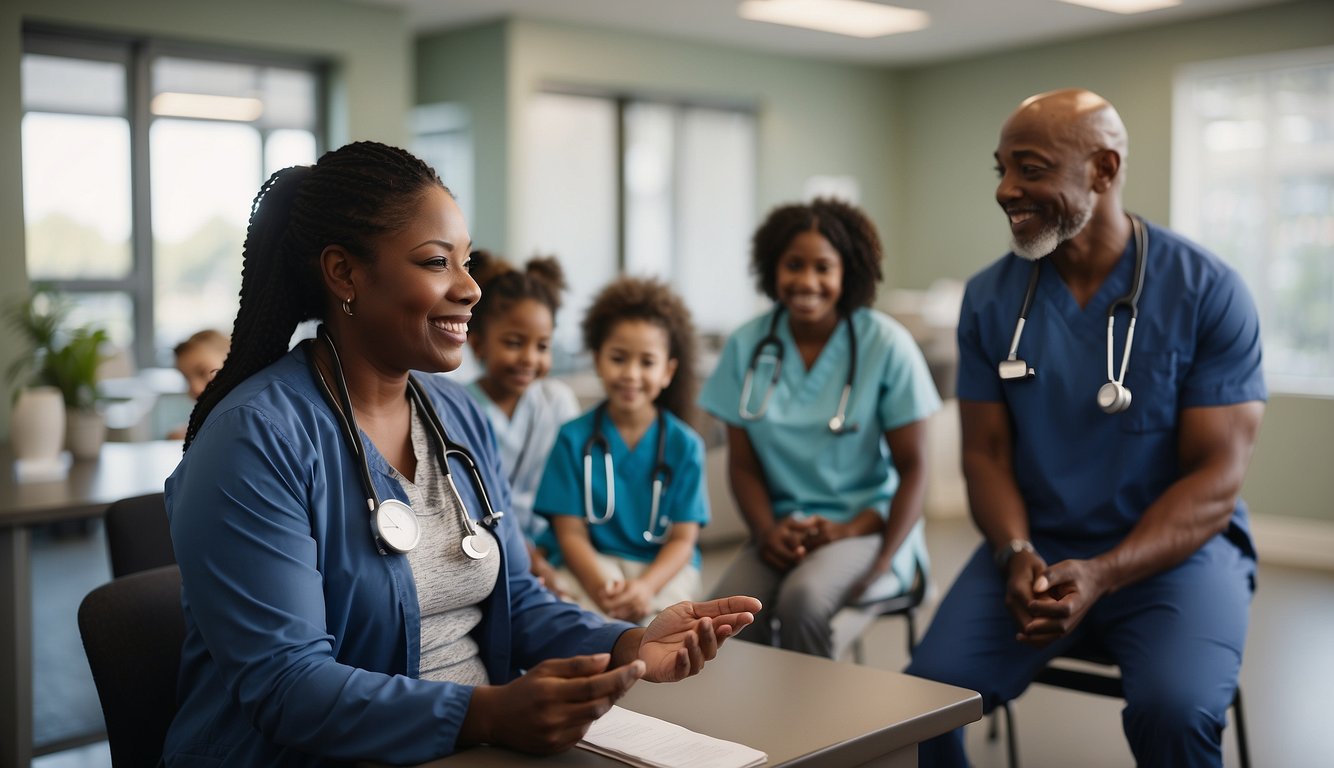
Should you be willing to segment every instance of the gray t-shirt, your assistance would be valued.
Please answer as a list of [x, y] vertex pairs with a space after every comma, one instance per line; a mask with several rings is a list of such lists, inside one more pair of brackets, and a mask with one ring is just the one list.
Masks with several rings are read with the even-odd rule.
[[[462, 553], [461, 542], [465, 532], [459, 511], [460, 501], [451, 491], [436, 457], [436, 447], [427, 434], [416, 408], [412, 408], [411, 440], [417, 463], [414, 481], [410, 481], [395, 469], [393, 474], [403, 487], [421, 528], [419, 544], [407, 554], [416, 585], [421, 617], [421, 643], [420, 678], [472, 685], [489, 684], [487, 672], [479, 656], [477, 643], [469, 634], [482, 619], [481, 603], [493, 591], [499, 572], [499, 545], [489, 530], [478, 524], [477, 533], [486, 541], [489, 554], [480, 560], [473, 560]], [[472, 520], [477, 520], [479, 511], [473, 510]], [[455, 482], [468, 482], [466, 478], [456, 477]]]

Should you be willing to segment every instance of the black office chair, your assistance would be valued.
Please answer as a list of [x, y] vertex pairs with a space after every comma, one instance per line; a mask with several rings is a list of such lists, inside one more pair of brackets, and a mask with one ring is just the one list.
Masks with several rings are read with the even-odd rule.
[[83, 600], [78, 611], [78, 624], [104, 716], [113, 764], [118, 768], [154, 767], [159, 763], [168, 726], [176, 712], [176, 686], [185, 631], [181, 599], [181, 574], [175, 564], [118, 578], [93, 590]]
[[113, 577], [118, 577], [175, 563], [163, 492], [118, 500], [109, 506], [105, 518], [105, 525]]
[[872, 603], [857, 608], [875, 617], [863, 632], [852, 641], [851, 646], [854, 661], [859, 664], [864, 663], [864, 648], [863, 637], [877, 619], [889, 616], [902, 616], [906, 622], [908, 656], [912, 656], [916, 646], [915, 614], [925, 597], [928, 586], [928, 576], [925, 568], [919, 559], [916, 566], [914, 581], [909, 590], [901, 594]]
[[[1125, 698], [1119, 670], [1107, 672], [1076, 669], [1061, 662], [1067, 659], [1115, 669], [1116, 663], [1106, 650], [1090, 638], [1064, 655], [1056, 658], [1035, 677], [1034, 682], [1081, 692], [1115, 698]], [[1005, 716], [1008, 759], [1010, 768], [1019, 768], [1018, 750], [1014, 726], [1014, 713], [1009, 702], [1005, 702], [992, 711], [987, 738], [993, 741], [997, 738], [997, 718], [1002, 710]], [[1250, 768], [1250, 759], [1240, 684], [1231, 705], [1241, 768]]]

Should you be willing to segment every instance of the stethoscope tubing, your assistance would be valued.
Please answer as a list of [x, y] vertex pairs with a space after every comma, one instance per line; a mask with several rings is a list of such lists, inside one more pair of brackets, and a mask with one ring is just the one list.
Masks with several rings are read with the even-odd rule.
[[[783, 305], [779, 304], [773, 310], [766, 335], [760, 339], [752, 353], [744, 375], [738, 410], [740, 418], [746, 421], [759, 421], [766, 413], [771, 398], [777, 388], [785, 355], [785, 347], [777, 332], [779, 321], [784, 310]], [[837, 435], [858, 431], [858, 425], [848, 423], [846, 413], [857, 372], [857, 339], [854, 321], [850, 313], [842, 316], [848, 329], [850, 346], [848, 369], [835, 414], [828, 422], [829, 431]], [[754, 376], [767, 347], [772, 347], [776, 350], [771, 354], [774, 360], [773, 370], [758, 408], [753, 411], [749, 409]]]
[[[505, 513], [494, 510], [481, 473], [473, 457], [465, 447], [450, 440], [438, 415], [417, 379], [409, 373], [407, 390], [414, 406], [425, 418], [436, 446], [436, 460], [457, 503], [460, 523], [465, 533], [460, 547], [472, 559], [484, 558], [489, 548], [479, 539], [476, 524], [469, 514], [449, 467], [449, 457], [456, 457], [468, 467], [475, 492], [486, 510], [482, 523], [492, 530]], [[329, 352], [336, 393], [332, 391], [317, 366], [313, 349], [308, 351], [310, 368], [332, 409], [344, 438], [356, 461], [368, 507], [372, 515], [371, 528], [380, 554], [386, 554], [386, 546], [377, 528], [375, 513], [383, 503], [375, 489], [370, 472], [368, 455], [360, 436], [337, 348], [326, 328], [321, 324], [317, 335]]]
[[[583, 495], [585, 518], [590, 525], [600, 525], [609, 522], [615, 514], [615, 476], [614, 463], [608, 441], [602, 432], [606, 407], [605, 401], [595, 408], [592, 421], [591, 431], [583, 446]], [[658, 530], [660, 519], [660, 506], [662, 494], [671, 481], [671, 469], [665, 460], [665, 448], [667, 425], [665, 413], [659, 408], [650, 515], [647, 529], [642, 534], [647, 543], [663, 543], [670, 528], [670, 519], [664, 517], [662, 531]], [[598, 448], [602, 449], [604, 460], [605, 484], [607, 495], [601, 516], [594, 512], [593, 497], [593, 452]]]
[[[1138, 304], [1143, 291], [1147, 266], [1148, 234], [1143, 220], [1137, 215], [1127, 214], [1131, 222], [1134, 241], [1135, 261], [1131, 287], [1128, 293], [1113, 301], [1107, 308], [1107, 339], [1106, 344], [1107, 382], [1099, 392], [1099, 403], [1107, 413], [1117, 413], [1129, 407], [1130, 395], [1124, 384], [1132, 348], [1138, 314]], [[1017, 358], [1018, 347], [1037, 289], [1043, 259], [1037, 259], [1032, 264], [1023, 301], [1019, 313], [1007, 356], [999, 367], [1001, 379], [1022, 379], [1035, 377], [1035, 370]], [[1116, 372], [1114, 343], [1116, 310], [1124, 307], [1129, 310], [1130, 315], [1126, 337], [1121, 357], [1120, 374]], [[1108, 390], [1107, 403], [1103, 404], [1104, 390]], [[1016, 362], [1018, 366], [1006, 366]]]

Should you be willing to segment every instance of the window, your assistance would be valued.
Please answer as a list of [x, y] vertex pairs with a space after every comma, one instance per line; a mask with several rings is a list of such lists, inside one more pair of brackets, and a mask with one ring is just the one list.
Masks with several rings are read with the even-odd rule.
[[116, 344], [131, 349], [140, 366], [171, 365], [171, 347], [204, 326], [230, 330], [237, 308], [243, 244], [251, 200], [265, 177], [278, 168], [314, 161], [322, 141], [322, 75], [318, 63], [194, 49], [157, 41], [92, 38], [26, 29], [22, 62], [22, 131], [27, 268], [29, 279], [50, 284], [72, 299], [75, 321], [104, 323]]
[[1267, 379], [1273, 391], [1301, 394], [1334, 394], [1334, 47], [1316, 50], [1196, 65], [1182, 72], [1175, 85], [1173, 224], [1177, 229], [1218, 253], [1239, 271], [1254, 294], [1261, 315]]
[[[756, 132], [754, 115], [749, 110], [669, 101], [546, 92], [536, 94], [528, 107], [523, 142], [526, 160], [518, 243], [521, 255], [552, 254], [561, 259], [570, 288], [557, 325], [557, 367], [568, 370], [580, 349], [579, 320], [595, 293], [617, 274], [652, 275], [667, 280], [689, 305], [700, 332], [724, 335], [755, 313], [762, 300], [737, 300], [737, 295], [754, 296], [749, 275], [749, 238], [754, 225]], [[738, 295], [737, 285], [748, 286]]]

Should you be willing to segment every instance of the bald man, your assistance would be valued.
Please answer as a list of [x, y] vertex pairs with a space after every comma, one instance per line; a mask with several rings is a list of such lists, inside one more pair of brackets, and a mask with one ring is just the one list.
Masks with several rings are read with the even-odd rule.
[[[1004, 122], [994, 157], [999, 181], [995, 196], [1011, 227], [1012, 251], [968, 281], [958, 332], [963, 464], [973, 518], [985, 539], [945, 597], [907, 672], [980, 691], [988, 710], [1019, 695], [1050, 659], [1075, 647], [1099, 646], [1120, 665], [1126, 693], [1123, 727], [1140, 766], [1221, 766], [1221, 734], [1241, 663], [1256, 561], [1244, 504], [1238, 496], [1265, 405], [1259, 325], [1253, 301], [1236, 273], [1196, 244], [1127, 213], [1120, 202], [1129, 140], [1113, 105], [1088, 90], [1062, 90], [1030, 97]], [[966, 765], [961, 731], [922, 745], [921, 765]]]

